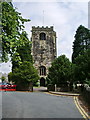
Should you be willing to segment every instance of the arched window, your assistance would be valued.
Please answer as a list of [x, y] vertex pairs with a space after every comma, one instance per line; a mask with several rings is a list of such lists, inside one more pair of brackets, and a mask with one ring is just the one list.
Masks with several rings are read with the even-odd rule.
[[40, 33], [40, 40], [46, 40], [46, 34], [44, 33]]
[[46, 67], [44, 66], [40, 66], [40, 75], [46, 75]]

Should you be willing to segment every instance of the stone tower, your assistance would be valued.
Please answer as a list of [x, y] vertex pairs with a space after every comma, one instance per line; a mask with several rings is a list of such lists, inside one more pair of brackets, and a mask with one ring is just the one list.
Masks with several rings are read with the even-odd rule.
[[49, 27], [45, 26], [47, 27], [42, 27], [44, 26], [40, 27], [39, 26], [37, 27], [33, 26], [32, 29], [32, 38], [31, 36], [32, 44], [32, 53], [34, 61], [34, 65], [35, 67], [38, 71], [40, 78], [40, 86], [45, 86], [46, 84], [45, 78], [46, 78], [48, 72], [48, 68], [50, 67], [52, 62], [56, 57], [56, 33], [53, 29], [53, 26]]

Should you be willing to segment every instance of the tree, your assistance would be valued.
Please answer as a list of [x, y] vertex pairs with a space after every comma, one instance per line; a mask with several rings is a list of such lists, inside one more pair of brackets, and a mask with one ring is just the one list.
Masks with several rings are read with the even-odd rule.
[[17, 12], [14, 8], [11, 2], [3, 2], [0, 4], [2, 7], [2, 39], [2, 61], [7, 62], [8, 60], [8, 55], [10, 55], [12, 63], [12, 73], [11, 73], [8, 75], [9, 79], [9, 81], [14, 81], [17, 86], [28, 87], [30, 81], [31, 82], [35, 83], [36, 82], [38, 78], [38, 74], [36, 70], [33, 66], [33, 61], [31, 53], [31, 41], [28, 40], [27, 34], [24, 30], [24, 23], [29, 21], [31, 20], [22, 18], [21, 13]]
[[5, 76], [2, 76], [1, 78], [2, 82], [6, 80]]
[[73, 51], [72, 58], [72, 62], [75, 63], [75, 58], [79, 56], [79, 55], [83, 55], [84, 51], [85, 51], [90, 48], [90, 30], [89, 30], [83, 26], [81, 25], [80, 25], [77, 30], [75, 35], [75, 39], [73, 43]]
[[[16, 52], [13, 54], [12, 59], [12, 73], [9, 74], [9, 80], [11, 80], [16, 83], [18, 87], [19, 85], [22, 90], [21, 86], [22, 86], [24, 90], [26, 86], [28, 89], [28, 87], [31, 82], [35, 85], [37, 81], [36, 80], [36, 76], [39, 80], [38, 75], [38, 74], [36, 70], [33, 66], [33, 61], [31, 53], [31, 43], [27, 37], [27, 35], [25, 31], [23, 32], [22, 33], [20, 37], [20, 40], [22, 40], [22, 44], [18, 47]], [[30, 78], [27, 78], [31, 76], [34, 76]], [[27, 71], [27, 74], [24, 72]], [[24, 45], [23, 43], [24, 40]], [[21, 68], [22, 66], [22, 70]], [[28, 73], [28, 77], [27, 75]], [[29, 67], [31, 68], [28, 68]]]
[[22, 18], [21, 13], [17, 12], [15, 8], [14, 10], [12, 3], [10, 2], [0, 2], [0, 6], [2, 6], [2, 19], [1, 23], [2, 27], [2, 61], [3, 61], [7, 62], [8, 60], [8, 54], [10, 54], [12, 58], [13, 53], [15, 53], [17, 49], [23, 42], [24, 45], [24, 42], [22, 40], [21, 38], [20, 40], [21, 34], [24, 30], [24, 22], [30, 21], [31, 20]]
[[29, 61], [24, 61], [24, 63], [23, 61], [19, 67], [14, 69], [13, 73], [10, 73], [9, 76], [9, 80], [13, 80], [11, 81], [14, 82], [20, 90], [28, 89], [30, 81], [31, 82], [34, 84], [38, 81], [39, 78], [37, 70], [33, 67], [32, 63], [28, 62]]
[[81, 83], [88, 83], [89, 85], [90, 81], [90, 49], [89, 49], [83, 53], [83, 55], [78, 56], [75, 60], [76, 65], [75, 70], [75, 76], [76, 80], [80, 82]]
[[[11, 60], [12, 60], [12, 72], [14, 68], [19, 67], [20, 64], [25, 61], [27, 61], [33, 64], [33, 59], [32, 59], [32, 55], [31, 55], [31, 41], [29, 41], [29, 39], [28, 40], [27, 33], [25, 31], [24, 32], [22, 32], [22, 34], [20, 35], [20, 39], [22, 41], [22, 44], [20, 44], [20, 46], [18, 46], [16, 52], [13, 55]], [[24, 43], [24, 44], [23, 44]]]
[[8, 75], [8, 81], [10, 82], [14, 81], [12, 79], [13, 73], [11, 71]]
[[[20, 39], [19, 40], [20, 40], [23, 42], [22, 44], [20, 44], [20, 46], [17, 48], [17, 51], [19, 54], [21, 58], [22, 63], [23, 61], [29, 61], [30, 62], [33, 63], [32, 55], [31, 55], [31, 47], [32, 47], [31, 41], [29, 41], [28, 37], [27, 37], [27, 33], [25, 31], [24, 32], [22, 32], [22, 34], [20, 35]], [[24, 43], [24, 44], [23, 44]]]
[[61, 55], [63, 56], [60, 56], [53, 61], [55, 62], [53, 62], [51, 67], [49, 69], [49, 73], [47, 78], [48, 82], [49, 85], [49, 83], [54, 85], [55, 84], [59, 85], [67, 82], [67, 81], [71, 82], [71, 78], [72, 64], [69, 60], [68, 57], [67, 59], [65, 55]]
[[81, 25], [80, 25], [77, 30], [75, 35], [75, 39], [73, 44], [73, 48], [72, 61], [75, 65], [74, 72], [73, 76], [75, 81], [78, 82], [83, 83], [87, 82], [88, 84], [90, 80], [90, 30]]

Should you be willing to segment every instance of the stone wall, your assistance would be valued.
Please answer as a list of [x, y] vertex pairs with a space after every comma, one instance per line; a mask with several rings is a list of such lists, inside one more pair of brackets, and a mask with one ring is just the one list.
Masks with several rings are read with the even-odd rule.
[[[34, 64], [37, 69], [38, 69], [38, 73], [40, 71], [39, 68], [41, 66], [45, 66], [46, 68], [46, 73], [48, 73], [48, 69], [51, 65], [52, 61], [56, 58], [57, 54], [56, 53], [56, 33], [53, 29], [53, 26], [49, 27], [45, 26], [47, 27], [42, 27], [44, 26], [40, 27], [39, 26], [37, 27], [33, 26], [32, 29], [32, 38], [31, 36], [32, 44], [32, 53], [34, 61]], [[46, 37], [46, 39], [44, 40], [40, 40], [40, 33], [45, 33]], [[47, 76], [42, 76], [45, 77]]]

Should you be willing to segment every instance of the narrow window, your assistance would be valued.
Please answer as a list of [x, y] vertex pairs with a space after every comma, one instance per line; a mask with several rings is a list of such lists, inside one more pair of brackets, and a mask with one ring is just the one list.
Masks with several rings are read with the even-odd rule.
[[46, 67], [45, 66], [41, 66], [40, 69], [40, 75], [46, 75]]
[[40, 33], [40, 40], [46, 40], [46, 34], [44, 33]]

